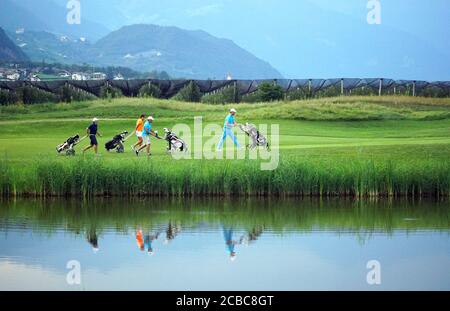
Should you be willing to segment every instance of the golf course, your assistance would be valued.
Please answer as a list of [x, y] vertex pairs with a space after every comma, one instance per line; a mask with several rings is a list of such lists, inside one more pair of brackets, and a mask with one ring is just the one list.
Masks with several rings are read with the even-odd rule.
[[[143, 98], [121, 98], [56, 104], [16, 105], [0, 107], [0, 191], [4, 197], [23, 196], [80, 196], [84, 197], [107, 196], [311, 196], [380, 197], [447, 197], [450, 193], [450, 98], [438, 99], [402, 96], [360, 97], [355, 96], [253, 104], [215, 105]], [[115, 135], [123, 131], [133, 132], [138, 117], [143, 113], [154, 117], [153, 128], [163, 137], [163, 128], [172, 128], [178, 124], [185, 124], [194, 129], [194, 117], [202, 117], [203, 126], [213, 124], [222, 127], [224, 119], [232, 106], [238, 110], [236, 118], [238, 123], [265, 124], [270, 131], [271, 125], [279, 125], [279, 144], [273, 145], [271, 152], [279, 152], [279, 162], [275, 170], [261, 170], [260, 160], [244, 159], [211, 160], [203, 159], [174, 159], [166, 150], [168, 142], [152, 138], [151, 157], [147, 158], [144, 151], [138, 158], [130, 148], [137, 141], [134, 135], [125, 144], [125, 153], [107, 152], [103, 145]], [[57, 154], [55, 147], [77, 133], [83, 137], [94, 116], [99, 118], [99, 155], [95, 156], [92, 150], [83, 155], [81, 150], [90, 143], [86, 139], [75, 147], [76, 155], [72, 157]], [[186, 141], [191, 154], [194, 140], [201, 139], [206, 140], [213, 138], [192, 136], [192, 141]], [[270, 141], [272, 133], [263, 133]], [[240, 141], [243, 146], [249, 142]]]

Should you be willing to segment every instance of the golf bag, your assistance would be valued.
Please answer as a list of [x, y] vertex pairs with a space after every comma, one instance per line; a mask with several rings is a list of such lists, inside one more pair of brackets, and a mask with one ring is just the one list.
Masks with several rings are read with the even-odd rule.
[[252, 150], [259, 146], [265, 147], [268, 150], [270, 150], [270, 146], [268, 141], [265, 136], [260, 133], [257, 129], [255, 125], [247, 123], [246, 124], [245, 126], [239, 124], [239, 128], [245, 133], [249, 136], [252, 142], [251, 144], [247, 145], [247, 148]]
[[179, 138], [167, 128], [164, 129], [165, 135], [165, 139], [168, 143], [168, 146], [167, 151], [170, 152], [178, 151], [183, 152], [187, 152], [188, 148], [184, 141]]
[[112, 140], [108, 141], [105, 145], [105, 147], [108, 152], [115, 149], [117, 153], [124, 153], [124, 143], [126, 136], [129, 133], [126, 131], [123, 132], [114, 136]]
[[73, 156], [75, 155], [75, 151], [74, 147], [80, 142], [80, 138], [78, 134], [77, 135], [70, 137], [62, 144], [58, 145], [56, 148], [56, 149], [59, 155], [60, 154], [65, 151], [66, 155], [69, 156]]

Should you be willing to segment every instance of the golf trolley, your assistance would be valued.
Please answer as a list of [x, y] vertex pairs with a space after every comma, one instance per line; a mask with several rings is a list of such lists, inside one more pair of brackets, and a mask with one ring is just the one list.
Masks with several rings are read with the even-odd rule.
[[128, 133], [129, 132], [125, 131], [121, 133], [114, 136], [112, 140], [108, 141], [105, 145], [106, 150], [109, 152], [115, 149], [117, 153], [124, 153], [125, 150], [124, 145], [125, 140]]

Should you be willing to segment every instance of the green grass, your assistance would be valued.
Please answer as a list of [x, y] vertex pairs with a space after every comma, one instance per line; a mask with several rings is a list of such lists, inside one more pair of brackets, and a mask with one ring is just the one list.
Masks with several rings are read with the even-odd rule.
[[[123, 195], [222, 196], [226, 195], [255, 196], [271, 195], [284, 196], [298, 195], [339, 196], [448, 196], [450, 192], [450, 100], [403, 97], [351, 97], [304, 101], [237, 105], [238, 121], [280, 125], [280, 163], [277, 170], [270, 172], [260, 170], [260, 162], [249, 160], [184, 160], [176, 161], [165, 153], [166, 142], [154, 141], [151, 159], [137, 158], [130, 152], [129, 143], [125, 154], [106, 153], [102, 145], [119, 131], [132, 130], [137, 115], [143, 112], [156, 116], [155, 128], [160, 130], [178, 123], [187, 123], [192, 129], [194, 116], [204, 116], [204, 122], [221, 125], [230, 105], [207, 105], [145, 99], [123, 99], [65, 104], [48, 104], [28, 106], [0, 107], [0, 191], [6, 195], [78, 195], [87, 197], [99, 195]], [[90, 154], [84, 157], [68, 158], [55, 155], [55, 146], [77, 132], [82, 134], [93, 115], [101, 118], [100, 131], [104, 136], [100, 141], [101, 157], [95, 158]]]

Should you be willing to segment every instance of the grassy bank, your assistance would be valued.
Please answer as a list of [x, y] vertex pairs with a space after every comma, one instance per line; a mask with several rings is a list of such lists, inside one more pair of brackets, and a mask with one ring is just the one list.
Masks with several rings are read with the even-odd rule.
[[[260, 170], [260, 161], [247, 160], [175, 160], [165, 153], [166, 143], [162, 141], [153, 141], [152, 159], [138, 158], [130, 151], [131, 140], [127, 145], [125, 154], [105, 153], [103, 144], [114, 135], [124, 130], [132, 131], [136, 116], [143, 112], [156, 116], [155, 129], [160, 130], [182, 123], [193, 129], [193, 116], [204, 116], [204, 125], [211, 123], [221, 126], [229, 106], [181, 103], [177, 102], [126, 98], [111, 101], [99, 101], [67, 104], [50, 104], [27, 106], [2, 107], [0, 117], [0, 190], [4, 196], [80, 196], [87, 197], [107, 195], [124, 196], [347, 196], [355, 197], [396, 196], [449, 196], [450, 189], [450, 100], [401, 97], [353, 97], [316, 100], [238, 105], [238, 121], [259, 124], [277, 124], [280, 128], [280, 145], [273, 149], [280, 152], [280, 162], [277, 170], [268, 172]], [[77, 132], [82, 134], [93, 116], [101, 117], [100, 130], [104, 137], [99, 139], [101, 156], [97, 159], [91, 155], [81, 156], [80, 151], [86, 142], [77, 147], [78, 154], [74, 159], [55, 155], [55, 146]], [[212, 138], [204, 133], [203, 140]], [[192, 146], [193, 139], [187, 144]]]
[[132, 160], [124, 162], [120, 161], [104, 161], [100, 159], [67, 161], [49, 160], [37, 161], [33, 166], [25, 167], [13, 166], [4, 161], [0, 163], [1, 191], [5, 196], [81, 196], [85, 197], [102, 196], [280, 196], [333, 196], [366, 197], [388, 196], [392, 197], [413, 196], [430, 196], [437, 197], [450, 195], [450, 163], [431, 161], [384, 161], [356, 160], [352, 161], [338, 160], [297, 159], [292, 157], [283, 157], [277, 170], [271, 171], [262, 171], [256, 161], [245, 160], [236, 162], [226, 161], [181, 161], [168, 166], [164, 160], [149, 160], [144, 166], [142, 161]]

